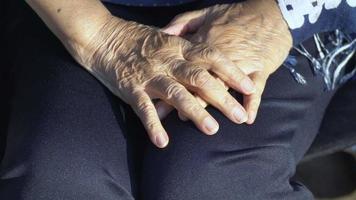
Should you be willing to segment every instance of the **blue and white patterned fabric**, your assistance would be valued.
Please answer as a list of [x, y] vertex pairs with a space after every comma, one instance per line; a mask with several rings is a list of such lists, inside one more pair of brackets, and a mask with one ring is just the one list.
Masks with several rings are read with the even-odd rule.
[[[346, 72], [347, 63], [355, 56], [356, 52], [356, 0], [278, 0], [279, 7], [290, 29], [293, 36], [294, 49], [307, 58], [313, 66], [314, 73], [323, 77], [327, 90], [332, 90], [355, 76], [356, 72], [356, 65], [348, 72]], [[306, 80], [297, 71], [294, 67], [296, 64], [293, 56], [289, 56], [284, 65], [290, 70], [296, 81], [302, 84], [307, 84]], [[320, 53], [316, 56], [312, 56], [301, 42], [313, 36], [316, 47]], [[335, 31], [322, 39], [318, 33], [324, 32]]]
[[196, 0], [101, 0], [104, 2], [112, 3], [117, 4], [129, 6], [149, 6], [153, 7], [158, 6], [171, 6], [178, 5], [194, 1]]
[[284, 18], [287, 22], [292, 32], [295, 45], [298, 44], [304, 40], [311, 37], [315, 33], [330, 31], [337, 29], [339, 29], [347, 33], [356, 33], [356, 0], [278, 0], [278, 3]]

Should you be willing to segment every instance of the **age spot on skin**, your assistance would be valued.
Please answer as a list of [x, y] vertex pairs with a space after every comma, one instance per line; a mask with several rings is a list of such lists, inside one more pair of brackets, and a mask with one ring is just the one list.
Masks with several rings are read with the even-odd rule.
[[57, 8], [57, 13], [60, 13], [62, 9], [60, 7], [58, 10]]

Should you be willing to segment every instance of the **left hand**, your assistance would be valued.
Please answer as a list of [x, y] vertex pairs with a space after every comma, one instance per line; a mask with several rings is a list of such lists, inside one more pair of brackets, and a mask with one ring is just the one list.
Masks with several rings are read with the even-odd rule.
[[[247, 124], [252, 124], [255, 120], [260, 103], [262, 94], [268, 77], [281, 65], [287, 56], [292, 45], [292, 37], [287, 25], [284, 20], [276, 2], [273, 0], [249, 0], [241, 3], [217, 5], [200, 10], [184, 13], [177, 16], [162, 30], [169, 34], [182, 36], [194, 43], [205, 43], [220, 50], [229, 59], [244, 72], [254, 81], [257, 91], [250, 95], [244, 95], [244, 106], [248, 114]], [[163, 102], [158, 102], [156, 107], [162, 119], [174, 108]], [[195, 96], [204, 107], [208, 104], [198, 96]], [[184, 120], [186, 118], [179, 112], [180, 118]], [[225, 82], [219, 81], [223, 84]]]

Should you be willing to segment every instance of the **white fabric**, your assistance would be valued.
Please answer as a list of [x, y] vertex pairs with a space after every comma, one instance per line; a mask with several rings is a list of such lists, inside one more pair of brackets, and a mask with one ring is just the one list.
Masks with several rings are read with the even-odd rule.
[[[305, 15], [311, 24], [315, 23], [318, 19], [324, 8], [328, 10], [337, 8], [343, 0], [277, 0], [282, 13], [290, 28], [295, 29], [302, 27], [305, 21]], [[347, 4], [352, 7], [356, 7], [356, 0], [346, 0]]]

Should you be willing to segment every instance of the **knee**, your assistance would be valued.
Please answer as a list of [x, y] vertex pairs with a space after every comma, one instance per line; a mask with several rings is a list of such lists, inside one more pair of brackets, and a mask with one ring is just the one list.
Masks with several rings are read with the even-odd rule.
[[24, 166], [12, 168], [11, 170], [5, 171], [0, 179], [0, 196], [15, 200], [45, 200], [49, 199], [54, 200], [60, 200], [64, 199], [73, 200], [85, 200], [96, 199], [111, 200], [116, 199], [133, 200], [131, 189], [125, 186], [130, 185], [126, 176], [119, 180], [112, 176], [110, 172], [102, 167], [86, 163], [85, 160], [80, 160], [78, 157], [78, 162], [73, 162], [68, 160], [64, 160], [60, 163], [54, 162], [50, 157], [45, 160], [40, 161], [32, 160]]
[[[0, 197], [9, 197], [5, 199], [22, 200], [45, 200], [49, 199], [56, 200], [67, 199], [80, 200], [99, 199], [108, 200], [121, 198], [122, 199], [132, 199], [130, 184], [130, 175], [127, 173], [125, 159], [106, 159], [106, 156], [112, 157], [111, 152], [104, 152], [98, 146], [92, 145], [85, 146], [86, 143], [93, 144], [88, 140], [81, 139], [82, 143], [73, 142], [75, 139], [61, 140], [41, 140], [37, 138], [32, 141], [26, 141], [31, 143], [26, 145], [13, 151], [7, 151], [7, 155], [2, 164], [0, 182]], [[116, 168], [111, 167], [115, 164]]]
[[[163, 199], [167, 200], [190, 199], [212, 199], [239, 200], [250, 199], [283, 200], [281, 199], [305, 200], [312, 199], [312, 195], [306, 188], [299, 184], [291, 183], [290, 179], [294, 173], [296, 164], [294, 161], [292, 153], [285, 147], [272, 145], [248, 148], [231, 149], [227, 150], [220, 147], [205, 149], [205, 151], [196, 151], [186, 152], [187, 150], [181, 149], [168, 156], [170, 160], [174, 160], [174, 163], [163, 160], [154, 160], [161, 165], [152, 170], [151, 166], [148, 169], [153, 176], [144, 174], [144, 186], [151, 185], [155, 188], [148, 187], [147, 195], [147, 199]], [[166, 163], [172, 165], [167, 167]]]
[[213, 164], [214, 174], [218, 177], [224, 177], [224, 179], [218, 178], [220, 184], [229, 189], [224, 192], [224, 194], [233, 191], [228, 199], [256, 199], [277, 200], [281, 199], [306, 200], [313, 199], [311, 193], [301, 184], [293, 182], [291, 179], [294, 174], [297, 163], [292, 152], [288, 146], [274, 145], [268, 145], [266, 146], [257, 146], [249, 148], [238, 149], [226, 151], [220, 151], [210, 152], [209, 158], [209, 162]]

